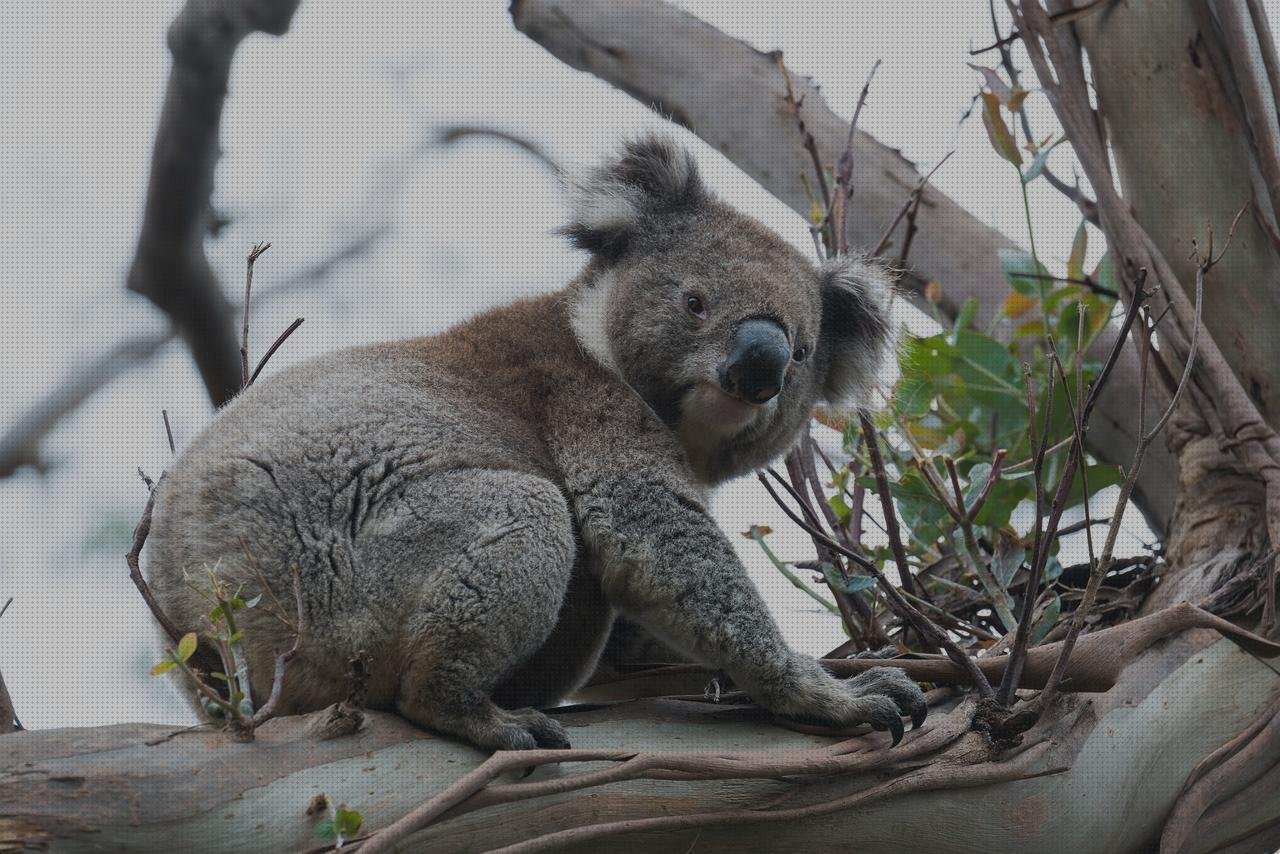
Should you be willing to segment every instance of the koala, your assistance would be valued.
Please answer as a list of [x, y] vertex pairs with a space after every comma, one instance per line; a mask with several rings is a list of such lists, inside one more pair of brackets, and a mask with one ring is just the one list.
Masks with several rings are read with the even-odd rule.
[[[709, 488], [757, 468], [788, 450], [820, 401], [845, 405], [871, 390], [887, 344], [888, 277], [869, 262], [844, 257], [817, 267], [759, 222], [730, 208], [702, 183], [691, 154], [663, 136], [648, 136], [626, 143], [614, 158], [572, 181], [572, 218], [564, 233], [591, 258], [567, 288], [489, 311], [434, 337], [341, 350], [276, 373], [246, 389], [184, 450], [158, 488], [145, 569], [156, 598], [177, 626], [196, 630], [209, 605], [192, 587], [208, 569], [252, 592], [263, 578], [285, 602], [298, 573], [306, 630], [277, 707], [283, 715], [321, 709], [349, 693], [348, 661], [361, 655], [368, 674], [366, 703], [489, 750], [568, 747], [563, 726], [541, 711], [577, 690], [593, 671], [619, 614], [684, 656], [724, 672], [759, 704], [781, 716], [839, 726], [867, 723], [900, 739], [905, 715], [919, 726], [927, 711], [920, 688], [898, 669], [880, 668], [843, 682], [787, 645], [727, 538], [706, 510]], [[287, 628], [261, 606], [239, 616], [256, 704], [270, 694], [274, 657], [291, 643]]]

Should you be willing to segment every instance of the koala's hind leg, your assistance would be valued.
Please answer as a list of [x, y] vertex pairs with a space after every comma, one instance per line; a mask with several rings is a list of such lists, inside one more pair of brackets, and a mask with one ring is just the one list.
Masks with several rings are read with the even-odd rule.
[[461, 737], [481, 747], [491, 749], [561, 748], [569, 745], [560, 725], [536, 709], [503, 710], [491, 700], [496, 683], [540, 649], [555, 624], [574, 563], [575, 542], [571, 519], [561, 492], [553, 483], [531, 475], [497, 470], [464, 470], [432, 475], [404, 497], [413, 512], [399, 524], [398, 538], [405, 554], [429, 561], [401, 635], [408, 640], [396, 709], [417, 724]]

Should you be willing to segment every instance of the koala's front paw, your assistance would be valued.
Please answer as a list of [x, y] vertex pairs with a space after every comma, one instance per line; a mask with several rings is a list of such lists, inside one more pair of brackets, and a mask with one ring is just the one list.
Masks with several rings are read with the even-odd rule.
[[881, 695], [892, 700], [902, 715], [911, 717], [913, 728], [918, 728], [925, 721], [928, 710], [924, 695], [918, 684], [901, 669], [892, 667], [876, 667], [846, 681], [845, 686], [859, 697]]
[[511, 723], [512, 734], [516, 743], [501, 749], [530, 749], [534, 748], [557, 749], [569, 749], [571, 745], [562, 725], [542, 712], [531, 708], [527, 708], [507, 712], [505, 716]]
[[909, 716], [916, 727], [922, 724], [928, 712], [922, 690], [900, 668], [876, 667], [848, 681], [837, 680], [816, 665], [811, 669], [800, 664], [792, 673], [785, 697], [779, 697], [771, 707], [777, 713], [803, 720], [843, 727], [866, 723], [876, 730], [889, 732], [896, 746], [904, 735], [903, 716]]

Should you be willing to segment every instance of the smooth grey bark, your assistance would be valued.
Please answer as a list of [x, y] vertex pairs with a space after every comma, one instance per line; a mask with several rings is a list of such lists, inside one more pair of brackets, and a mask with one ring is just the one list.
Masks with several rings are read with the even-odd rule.
[[[51, 844], [57, 851], [304, 851], [322, 844], [306, 806], [317, 793], [362, 813], [366, 831], [386, 826], [478, 764], [484, 756], [466, 745], [428, 736], [395, 716], [371, 713], [365, 730], [344, 738], [317, 742], [306, 736], [307, 717], [270, 721], [249, 745], [205, 730], [174, 735], [171, 727], [141, 724], [15, 733], [0, 741], [0, 846]], [[846, 849], [889, 854], [924, 849], [990, 854], [992, 850], [1103, 852], [1138, 850], [1154, 841], [1180, 785], [1197, 761], [1247, 725], [1269, 702], [1275, 674], [1227, 641], [1195, 630], [1152, 647], [1106, 694], [1078, 695], [1053, 722], [1055, 739], [1035, 764], [1045, 776], [972, 788], [929, 791], [868, 804], [804, 821], [610, 837], [569, 851], [678, 851], [719, 851], [770, 850]], [[469, 812], [407, 839], [400, 851], [486, 851], [564, 827], [615, 819], [766, 804], [789, 787], [782, 780], [632, 782]], [[561, 715], [575, 746], [716, 752], [762, 748], [784, 752], [830, 743], [830, 739], [779, 729], [753, 711], [676, 701], [647, 700]], [[1260, 790], [1250, 809], [1197, 838], [1192, 851], [1208, 851], [1280, 810], [1280, 789]], [[804, 800], [842, 796], [869, 784], [863, 776], [837, 776], [805, 788]], [[528, 778], [529, 783], [585, 769], [547, 766]], [[1185, 700], [1204, 692], [1219, 698], [1210, 710]]]
[[1123, 197], [1170, 263], [1184, 288], [1194, 289], [1193, 239], [1204, 248], [1210, 224], [1219, 249], [1236, 214], [1248, 203], [1231, 248], [1213, 273], [1203, 321], [1254, 403], [1273, 428], [1280, 425], [1280, 385], [1275, 374], [1280, 362], [1280, 232], [1267, 175], [1278, 154], [1276, 96], [1267, 75], [1264, 48], [1271, 35], [1254, 27], [1246, 2], [1214, 3], [1186, 0], [1179, 2], [1117, 4], [1105, 14], [1085, 15], [1075, 26], [1091, 63], [1100, 111], [1104, 117]]

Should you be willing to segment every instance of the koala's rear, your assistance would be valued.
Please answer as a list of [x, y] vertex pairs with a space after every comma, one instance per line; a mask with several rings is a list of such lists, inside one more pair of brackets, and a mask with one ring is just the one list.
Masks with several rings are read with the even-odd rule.
[[[282, 713], [316, 710], [348, 694], [348, 661], [360, 654], [371, 671], [368, 702], [489, 749], [568, 745], [560, 725], [532, 707], [549, 705], [576, 689], [592, 671], [618, 612], [683, 654], [725, 671], [760, 703], [781, 714], [840, 724], [863, 721], [901, 734], [901, 713], [923, 719], [920, 690], [897, 670], [879, 669], [843, 684], [786, 646], [728, 542], [704, 510], [705, 488], [759, 466], [787, 450], [819, 401], [845, 402], [871, 388], [885, 346], [887, 285], [872, 267], [847, 259], [818, 270], [771, 232], [710, 196], [687, 153], [662, 138], [645, 138], [576, 183], [571, 238], [594, 256], [582, 274], [563, 291], [489, 312], [440, 336], [336, 352], [265, 379], [234, 400], [184, 453], [159, 489], [149, 549], [148, 576], [160, 603], [179, 626], [196, 628], [207, 605], [183, 580], [209, 569], [251, 591], [260, 586], [253, 563], [281, 595], [299, 569], [308, 631], [286, 679]], [[257, 703], [266, 699], [274, 655], [288, 643], [282, 624], [256, 609], [242, 624]]]

